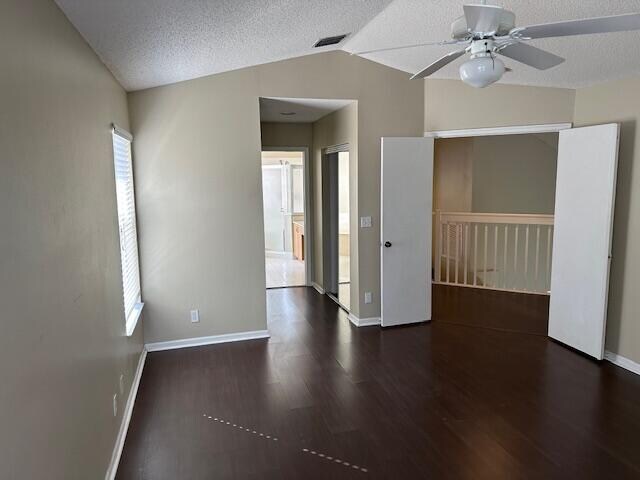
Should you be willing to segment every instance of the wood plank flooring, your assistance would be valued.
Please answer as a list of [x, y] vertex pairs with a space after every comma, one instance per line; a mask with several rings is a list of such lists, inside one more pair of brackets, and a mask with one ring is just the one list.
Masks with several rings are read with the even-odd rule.
[[334, 302], [310, 288], [268, 291], [269, 339], [152, 353], [148, 355], [117, 478], [126, 479], [499, 479], [617, 479], [640, 478], [640, 377], [605, 362], [599, 365], [542, 337], [440, 322], [390, 329], [353, 327]]
[[549, 305], [549, 296], [499, 291], [443, 285], [433, 285], [433, 317], [435, 321], [462, 325], [496, 329], [500, 330], [546, 336], [548, 331]]

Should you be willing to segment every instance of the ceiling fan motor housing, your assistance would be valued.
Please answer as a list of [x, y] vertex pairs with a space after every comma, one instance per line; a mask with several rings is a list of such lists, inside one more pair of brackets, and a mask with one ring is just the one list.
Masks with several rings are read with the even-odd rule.
[[[463, 40], [476, 37], [474, 33], [492, 33], [490, 32], [470, 32], [467, 23], [466, 17], [463, 15], [454, 21], [451, 26], [452, 38], [456, 40]], [[493, 7], [501, 10], [501, 16], [498, 28], [493, 34], [492, 36], [506, 36], [515, 26], [515, 22], [516, 18], [513, 12], [497, 7]]]

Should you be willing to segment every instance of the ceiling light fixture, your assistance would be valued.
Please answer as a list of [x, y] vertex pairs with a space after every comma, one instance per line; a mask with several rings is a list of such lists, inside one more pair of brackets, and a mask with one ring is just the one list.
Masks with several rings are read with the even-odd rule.
[[500, 59], [495, 57], [492, 52], [493, 48], [493, 42], [489, 40], [482, 42], [475, 42], [471, 47], [471, 59], [460, 66], [459, 71], [461, 80], [471, 86], [478, 88], [483, 88], [494, 83], [500, 79], [505, 72], [505, 68], [504, 64]]
[[285, 116], [292, 116], [296, 115], [296, 112], [286, 111], [288, 112], [280, 112], [280, 115]]

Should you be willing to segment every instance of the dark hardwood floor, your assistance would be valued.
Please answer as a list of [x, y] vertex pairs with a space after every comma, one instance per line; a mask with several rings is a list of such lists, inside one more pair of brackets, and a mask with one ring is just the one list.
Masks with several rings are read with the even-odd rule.
[[472, 288], [441, 285], [433, 285], [433, 317], [435, 321], [454, 324], [495, 329], [514, 332], [546, 336], [548, 331], [549, 301], [549, 296]]
[[442, 322], [390, 329], [353, 327], [334, 302], [309, 288], [274, 290], [267, 292], [271, 339], [150, 353], [145, 367], [117, 479], [356, 479], [360, 478], [423, 479], [617, 479], [640, 478], [640, 377], [607, 363], [598, 364], [542, 337]]

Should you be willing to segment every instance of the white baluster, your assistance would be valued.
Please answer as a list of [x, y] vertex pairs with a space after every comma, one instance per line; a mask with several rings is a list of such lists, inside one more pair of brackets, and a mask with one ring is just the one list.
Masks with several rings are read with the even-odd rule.
[[464, 280], [463, 282], [466, 286], [468, 283], [468, 264], [469, 242], [469, 225], [467, 222], [464, 226], [465, 230], [464, 251]]
[[456, 234], [455, 238], [456, 240], [455, 273], [455, 283], [458, 284], [459, 259], [459, 255], [461, 235], [460, 234], [462, 230], [462, 225], [460, 224], [456, 224]]
[[503, 256], [504, 254], [503, 269], [503, 288], [507, 289], [506, 288], [507, 284], [507, 279], [508, 269], [507, 271], [508, 263], [508, 225], [505, 225], [504, 230], [504, 249]]
[[524, 264], [524, 290], [528, 290], [527, 289], [529, 283], [528, 278], [528, 267], [529, 233], [529, 225], [526, 225], [525, 232], [525, 241]]
[[538, 286], [539, 264], [539, 258], [540, 236], [540, 225], [537, 225], [536, 230], [536, 241], [535, 262], [535, 284], [536, 288]]
[[451, 225], [448, 221], [446, 224], [446, 279], [446, 283], [450, 283], [450, 257], [451, 259], [450, 248], [451, 241], [450, 234], [450, 229]]
[[473, 260], [474, 264], [473, 273], [473, 285], [476, 286], [477, 284], [477, 249], [478, 229], [478, 225], [474, 223], [474, 247]]
[[484, 271], [483, 286], [487, 287], [487, 277], [488, 269], [487, 258], [488, 236], [488, 225], [485, 225], [484, 230]]
[[498, 225], [495, 225], [494, 236], [494, 256], [493, 260], [494, 266], [494, 278], [493, 287], [497, 289], [497, 284], [498, 278], [497, 280], [498, 270], [497, 260], [498, 250]]
[[518, 268], [518, 241], [519, 225], [516, 225], [515, 228], [514, 252], [514, 279], [513, 288], [515, 289], [517, 284], [518, 278], [517, 270]]

